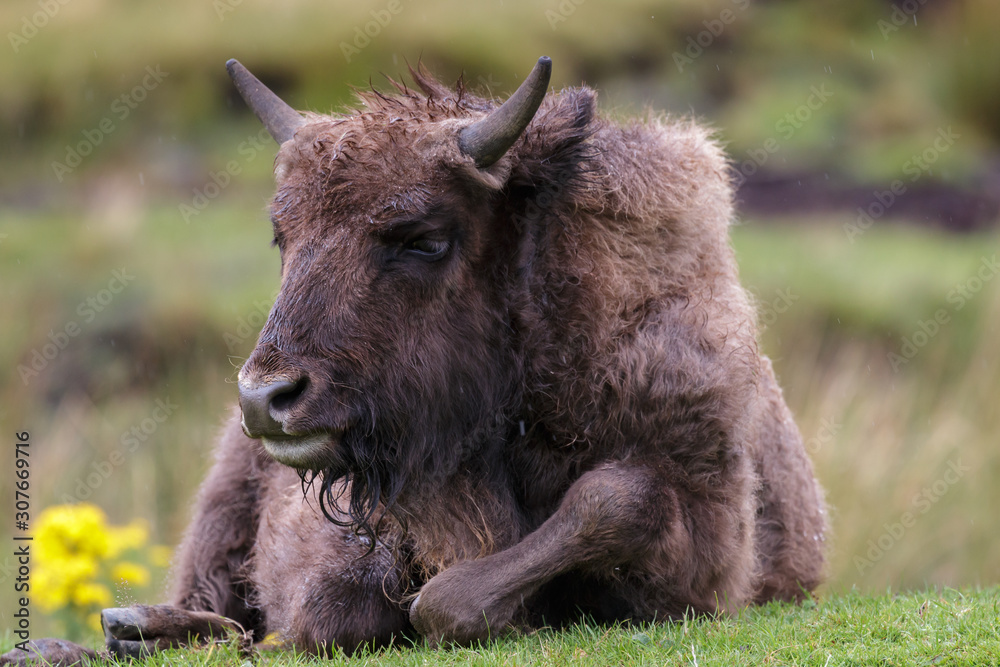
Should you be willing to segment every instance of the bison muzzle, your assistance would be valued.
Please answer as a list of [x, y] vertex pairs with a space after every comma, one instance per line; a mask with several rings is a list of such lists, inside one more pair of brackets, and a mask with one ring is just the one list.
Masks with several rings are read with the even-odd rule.
[[730, 173], [718, 144], [695, 122], [658, 117], [618, 124], [597, 115], [595, 92], [579, 87], [547, 95], [551, 62], [542, 57], [522, 86], [503, 105], [442, 85], [419, 66], [410, 73], [421, 93], [393, 80], [394, 93], [361, 92], [359, 110], [334, 116], [295, 112], [235, 61], [227, 66], [242, 96], [278, 142], [271, 218], [282, 263], [280, 291], [254, 350], [239, 374], [240, 409], [226, 429], [176, 561], [172, 604], [105, 612], [109, 648], [135, 655], [233, 628], [308, 650], [355, 649], [422, 635], [433, 643], [471, 643], [523, 628], [565, 625], [585, 616], [601, 622], [679, 618], [687, 613], [723, 613], [766, 600], [799, 600], [822, 581], [826, 524], [822, 495], [768, 360], [757, 352], [754, 305], [739, 283], [727, 232], [734, 215]]

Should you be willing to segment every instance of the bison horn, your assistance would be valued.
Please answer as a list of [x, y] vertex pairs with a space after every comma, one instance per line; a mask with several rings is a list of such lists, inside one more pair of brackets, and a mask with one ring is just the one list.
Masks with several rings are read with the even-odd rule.
[[241, 64], [236, 59], [230, 59], [226, 64], [227, 70], [244, 100], [276, 141], [281, 144], [293, 137], [295, 130], [305, 122], [302, 116], [264, 85]]
[[486, 168], [499, 160], [520, 136], [532, 119], [546, 94], [551, 73], [551, 59], [544, 55], [538, 61], [528, 77], [506, 102], [486, 117], [468, 126], [461, 131], [459, 138], [459, 146], [463, 152], [473, 158], [477, 167]]

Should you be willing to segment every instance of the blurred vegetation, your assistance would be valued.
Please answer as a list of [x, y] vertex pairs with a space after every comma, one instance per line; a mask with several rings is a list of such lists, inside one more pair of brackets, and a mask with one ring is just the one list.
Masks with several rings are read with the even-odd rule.
[[[31, 432], [33, 513], [63, 502], [87, 501], [103, 509], [112, 524], [147, 521], [154, 543], [177, 544], [221, 422], [235, 403], [234, 375], [253, 344], [277, 288], [279, 263], [263, 208], [271, 192], [272, 144], [259, 144], [259, 128], [226, 79], [224, 60], [237, 56], [298, 108], [332, 110], [350, 103], [351, 86], [383, 85], [380, 73], [396, 76], [419, 58], [447, 82], [464, 73], [468, 86], [502, 95], [510, 93], [540, 54], [553, 56], [556, 87], [586, 82], [600, 90], [603, 111], [624, 118], [649, 106], [675, 114], [694, 113], [717, 127], [735, 161], [744, 161], [772, 139], [780, 143], [765, 167], [776, 174], [820, 173], [834, 182], [888, 183], [946, 127], [960, 136], [920, 178], [975, 190], [1000, 192], [1000, 41], [994, 37], [1000, 10], [992, 0], [930, 1], [896, 22], [892, 13], [908, 3], [708, 0], [591, 2], [509, 0], [471, 4], [409, 0], [348, 63], [343, 51], [389, 2], [333, 3], [306, 2], [69, 0], [15, 51], [9, 35], [0, 62], [0, 289], [6, 310], [0, 330], [0, 420], [5, 432]], [[829, 591], [991, 584], [1000, 580], [998, 506], [1000, 358], [1000, 290], [994, 274], [997, 227], [960, 237], [879, 219], [859, 236], [846, 233], [855, 216], [845, 213], [770, 221], [746, 219], [733, 232], [743, 278], [760, 305], [763, 350], [771, 355], [833, 508]], [[107, 118], [115, 125], [61, 181], [52, 168]], [[18, 36], [42, 5], [21, 0], [0, 5], [2, 24]], [[181, 214], [234, 159], [241, 169], [192, 217]], [[11, 626], [10, 562], [0, 555], [0, 629]], [[157, 67], [166, 74], [123, 119], [121, 103]], [[816, 110], [808, 107], [813, 88], [833, 91]], [[37, 614], [32, 628], [39, 636], [59, 630]], [[0, 514], [0, 539], [14, 532], [10, 512]], [[809, 115], [797, 128], [786, 117]]]
[[[0, 135], [11, 156], [8, 175], [54, 181], [50, 162], [64, 158], [66, 147], [108, 115], [113, 102], [142, 81], [147, 65], [169, 73], [163, 84], [112, 132], [87, 167], [154, 165], [161, 171], [146, 174], [149, 185], [184, 185], [182, 171], [216, 160], [253, 127], [225, 75], [223, 62], [237, 56], [297, 107], [321, 110], [337, 109], [350, 100], [350, 88], [405, 71], [405, 63], [422, 59], [447, 81], [465, 72], [471, 85], [509, 93], [541, 53], [553, 56], [556, 87], [588, 82], [601, 88], [606, 109], [629, 113], [646, 105], [681, 113], [695, 111], [719, 125], [735, 156], [742, 157], [769, 136], [783, 140], [770, 169], [790, 171], [807, 167], [875, 181], [897, 179], [903, 163], [929, 146], [940, 127], [952, 127], [962, 139], [933, 166], [934, 178], [959, 181], [973, 177], [994, 160], [1000, 137], [1000, 42], [992, 36], [1000, 22], [1000, 8], [991, 0], [881, 2], [709, 0], [591, 2], [510, 0], [494, 3], [402, 0], [397, 14], [387, 13], [388, 2], [328, 3], [292, 0], [278, 7], [264, 0], [176, 0], [170, 3], [99, 0], [69, 0], [30, 39], [18, 40], [0, 61]], [[808, 101], [811, 87], [825, 84], [832, 96], [788, 139], [775, 125]], [[20, 36], [39, 3], [21, 0], [0, 5], [1, 23]]]

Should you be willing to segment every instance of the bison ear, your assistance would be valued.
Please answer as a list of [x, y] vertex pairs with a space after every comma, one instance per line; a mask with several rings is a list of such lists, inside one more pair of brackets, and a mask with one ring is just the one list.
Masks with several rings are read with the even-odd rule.
[[575, 175], [585, 170], [584, 165], [593, 151], [586, 140], [597, 130], [596, 113], [596, 92], [591, 89], [584, 87], [564, 90], [560, 95], [549, 100], [541, 109], [530, 132], [526, 134], [518, 150], [510, 180], [511, 184], [535, 186], [539, 183], [554, 182], [568, 183], [575, 180]]

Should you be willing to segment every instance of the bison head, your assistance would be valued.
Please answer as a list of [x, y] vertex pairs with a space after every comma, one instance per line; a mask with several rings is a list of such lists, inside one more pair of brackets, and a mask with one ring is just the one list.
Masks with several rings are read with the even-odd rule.
[[519, 251], [519, 225], [511, 224], [510, 183], [516, 160], [508, 153], [534, 117], [547, 90], [551, 62], [543, 57], [520, 88], [501, 106], [442, 87], [420, 68], [411, 72], [425, 96], [394, 82], [400, 94], [360, 93], [364, 110], [343, 116], [299, 115], [234, 60], [227, 67], [243, 96], [281, 146], [274, 165], [278, 189], [270, 207], [275, 241], [282, 259], [281, 289], [256, 347], [238, 375], [245, 434], [259, 439], [272, 458], [301, 470], [321, 473], [327, 492], [336, 480], [350, 479], [350, 515], [362, 526], [378, 505], [390, 505], [406, 485], [433, 484], [473, 458], [483, 465], [499, 465], [498, 446], [508, 438], [519, 400], [521, 364], [510, 315], [511, 285]]

